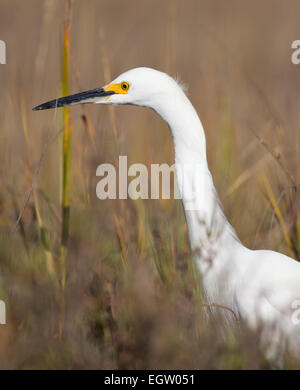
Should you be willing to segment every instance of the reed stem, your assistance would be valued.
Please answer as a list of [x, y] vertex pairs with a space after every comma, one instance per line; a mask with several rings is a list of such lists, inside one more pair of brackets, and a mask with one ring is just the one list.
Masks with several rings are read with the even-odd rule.
[[[61, 281], [61, 314], [59, 328], [59, 338], [62, 338], [64, 324], [65, 312], [65, 301], [66, 269], [67, 250], [69, 234], [70, 214], [70, 198], [71, 176], [71, 150], [72, 128], [72, 124], [70, 118], [70, 111], [69, 107], [64, 107], [63, 112], [64, 127], [63, 138], [63, 147], [62, 151], [63, 161], [62, 196], [62, 223], [61, 236], [60, 259]], [[70, 53], [70, 30], [71, 10], [72, 0], [66, 0], [65, 10], [64, 31], [63, 63], [62, 76], [62, 90], [63, 96], [69, 95]]]

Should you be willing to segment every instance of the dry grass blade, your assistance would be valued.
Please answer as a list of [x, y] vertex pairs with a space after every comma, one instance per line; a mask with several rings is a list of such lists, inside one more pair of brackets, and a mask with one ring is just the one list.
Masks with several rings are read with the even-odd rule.
[[270, 155], [268, 155], [264, 157], [251, 167], [243, 171], [231, 185], [226, 192], [225, 197], [229, 196], [248, 180], [258, 171], [267, 163], [268, 163], [270, 159]]
[[288, 171], [284, 165], [281, 160], [281, 155], [270, 148], [270, 147], [254, 130], [250, 128], [251, 131], [258, 140], [260, 143], [268, 152], [273, 157], [292, 184], [295, 190], [297, 190], [297, 187], [294, 176]]
[[34, 189], [36, 184], [41, 167], [43, 161], [47, 150], [49, 145], [51, 142], [51, 140], [56, 139], [56, 138], [60, 132], [60, 131], [54, 136], [56, 137], [51, 138], [50, 131], [44, 144], [42, 152], [38, 163], [34, 173], [32, 181], [31, 186], [27, 194], [22, 208], [14, 225], [11, 232], [12, 235], [16, 232], [18, 225], [21, 220], [25, 210], [27, 206]]
[[[96, 143], [96, 133], [95, 128], [89, 116], [86, 112], [84, 105], [82, 103], [81, 107], [82, 111], [82, 115], [81, 118], [83, 122], [89, 136], [94, 152], [96, 152], [97, 148]], [[79, 91], [83, 89], [81, 89], [80, 80], [80, 75], [78, 69], [75, 70], [75, 72], [77, 85]]]
[[220, 304], [212, 303], [208, 303], [204, 302], [202, 305], [205, 307], [211, 308], [213, 307], [223, 309], [228, 311], [233, 314], [234, 318], [235, 318], [236, 322], [239, 322], [239, 318], [236, 312], [230, 308], [226, 306]]
[[122, 222], [119, 217], [115, 214], [114, 215], [114, 221], [117, 234], [118, 237], [121, 250], [122, 258], [124, 266], [125, 265], [128, 263], [126, 246], [125, 241], [125, 237], [124, 230], [122, 224]]
[[[40, 210], [37, 193], [37, 189], [33, 187], [33, 202], [39, 228], [40, 239], [44, 249], [46, 258], [46, 266], [49, 273], [52, 277], [55, 277], [54, 261], [49, 245], [47, 238], [47, 232], [43, 222]], [[32, 176], [33, 176], [30, 150], [28, 122], [27, 115], [25, 97], [23, 89], [22, 89], [20, 94], [21, 98], [21, 105], [22, 123], [26, 142], [27, 158], [29, 168]]]
[[[104, 31], [100, 26], [99, 34], [101, 51], [101, 56], [104, 75], [104, 81], [106, 84], [110, 82], [112, 78], [111, 75], [109, 60], [105, 44]], [[114, 108], [111, 104], [108, 108], [109, 110], [111, 121], [112, 126], [116, 144], [119, 150], [119, 137], [117, 129], [117, 125], [116, 121], [115, 110]]]
[[263, 177], [264, 185], [267, 192], [268, 197], [274, 209], [274, 212], [280, 224], [284, 238], [288, 248], [289, 254], [293, 257], [294, 255], [292, 243], [290, 236], [281, 212], [277, 203], [271, 187], [269, 182], [265, 175]]

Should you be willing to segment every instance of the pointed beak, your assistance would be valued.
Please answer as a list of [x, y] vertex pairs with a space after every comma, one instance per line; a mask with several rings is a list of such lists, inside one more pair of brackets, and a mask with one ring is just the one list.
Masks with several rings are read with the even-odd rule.
[[106, 97], [115, 94], [115, 92], [111, 90], [106, 90], [102, 87], [83, 92], [64, 97], [52, 100], [37, 106], [32, 109], [35, 110], [42, 110], [60, 107], [68, 106], [82, 103], [92, 103], [97, 101], [97, 98]]

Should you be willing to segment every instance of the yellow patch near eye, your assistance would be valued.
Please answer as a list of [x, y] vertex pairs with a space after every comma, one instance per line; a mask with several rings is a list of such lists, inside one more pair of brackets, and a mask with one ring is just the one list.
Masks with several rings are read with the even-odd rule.
[[108, 85], [103, 88], [106, 91], [113, 91], [117, 94], [127, 94], [127, 92], [129, 88], [129, 84], [126, 82], [122, 82], [118, 84], [112, 84]]

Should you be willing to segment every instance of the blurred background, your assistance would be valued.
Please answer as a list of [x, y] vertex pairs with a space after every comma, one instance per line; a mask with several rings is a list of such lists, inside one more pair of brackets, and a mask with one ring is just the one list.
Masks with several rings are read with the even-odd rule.
[[[0, 325], [0, 368], [82, 369], [227, 368], [270, 368], [257, 348], [256, 336], [247, 330], [231, 330], [226, 337], [220, 336], [221, 313], [215, 313], [214, 318], [207, 317], [208, 309], [202, 300], [199, 278], [193, 271], [183, 210], [179, 201], [167, 200], [99, 200], [96, 196], [96, 167], [102, 163], [116, 163], [119, 155], [128, 155], [128, 163], [173, 163], [173, 144], [167, 125], [151, 110], [132, 107], [106, 107], [90, 105], [72, 107], [70, 113], [73, 125], [71, 160], [70, 240], [66, 261], [67, 277], [65, 291], [64, 327], [62, 335], [58, 332], [61, 308], [59, 251], [61, 231], [62, 157], [62, 114], [55, 110], [32, 112], [32, 107], [62, 95], [62, 71], [64, 38], [65, 0], [0, 0], [0, 39], [5, 41], [7, 49], [6, 65], [0, 65], [0, 298], [6, 302], [7, 325]], [[163, 0], [73, 0], [69, 27], [70, 43], [70, 94], [101, 86], [128, 69], [141, 66], [153, 67], [180, 79], [188, 88], [188, 95], [199, 114], [206, 133], [209, 166], [226, 214], [244, 244], [253, 249], [265, 248], [280, 251], [299, 260], [300, 234], [299, 199], [295, 187], [299, 182], [300, 67], [291, 63], [291, 43], [299, 37], [299, 1], [249, 0]], [[15, 232], [10, 234], [35, 179], [35, 185]], [[284, 367], [293, 368], [300, 365], [287, 357]]]

